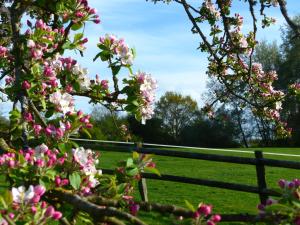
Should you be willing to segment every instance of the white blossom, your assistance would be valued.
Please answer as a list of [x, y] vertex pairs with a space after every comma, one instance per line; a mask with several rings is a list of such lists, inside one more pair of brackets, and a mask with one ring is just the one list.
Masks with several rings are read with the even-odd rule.
[[34, 196], [35, 195], [34, 190], [34, 188], [31, 184], [26, 192], [26, 190], [24, 186], [19, 186], [21, 187], [15, 188], [13, 186], [12, 191], [13, 201], [16, 203], [26, 203], [30, 201]]

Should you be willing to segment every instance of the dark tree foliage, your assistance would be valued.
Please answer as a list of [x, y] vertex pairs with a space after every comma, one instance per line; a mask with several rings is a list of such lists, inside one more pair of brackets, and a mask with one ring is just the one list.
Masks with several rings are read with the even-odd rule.
[[135, 118], [131, 116], [131, 117], [126, 118], [129, 124], [129, 129], [130, 131], [134, 136], [137, 140], [148, 143], [167, 144], [174, 144], [175, 142], [174, 138], [162, 129], [162, 127], [163, 123], [161, 119], [155, 118], [148, 120], [146, 124], [142, 125], [141, 123], [137, 122]]
[[197, 117], [197, 118], [193, 124], [186, 127], [185, 128], [182, 133], [183, 144], [186, 145], [202, 147], [229, 148], [227, 147], [238, 147], [239, 145], [236, 138], [239, 134], [239, 130], [238, 127], [231, 117], [229, 113], [224, 110], [225, 109], [220, 108], [216, 113], [215, 119], [210, 119], [204, 116], [200, 112]]

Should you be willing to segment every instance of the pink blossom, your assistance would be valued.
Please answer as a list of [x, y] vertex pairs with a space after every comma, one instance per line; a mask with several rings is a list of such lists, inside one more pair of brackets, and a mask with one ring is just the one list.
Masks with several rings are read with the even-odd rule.
[[4, 57], [2, 58], [7, 57], [7, 53], [8, 51], [6, 47], [0, 45], [0, 57]]
[[23, 80], [22, 87], [23, 89], [27, 90], [31, 88], [31, 84], [26, 80], [24, 82]]
[[34, 191], [36, 195], [42, 196], [46, 191], [46, 188], [45, 187], [41, 185], [38, 185], [34, 187]]
[[52, 214], [52, 218], [55, 220], [59, 220], [62, 216], [62, 213], [58, 211], [56, 211]]
[[207, 205], [203, 204], [198, 208], [198, 212], [203, 215], [207, 216], [207, 215], [211, 214], [212, 208], [212, 206], [211, 205]]
[[55, 212], [55, 210], [53, 206], [49, 206], [46, 210], [45, 213], [45, 217], [52, 217]]
[[25, 112], [23, 116], [24, 120], [28, 122], [32, 122], [33, 120], [32, 114], [28, 112]]
[[104, 89], [108, 89], [108, 81], [106, 80], [102, 80], [101, 83], [101, 87]]
[[35, 124], [33, 127], [35, 134], [36, 135], [38, 136], [38, 134], [39, 136], [42, 129], [41, 125]]

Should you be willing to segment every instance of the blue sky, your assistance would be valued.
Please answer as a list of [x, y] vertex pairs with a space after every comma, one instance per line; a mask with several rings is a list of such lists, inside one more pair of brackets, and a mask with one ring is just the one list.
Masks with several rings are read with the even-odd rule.
[[[207, 78], [205, 74], [207, 62], [206, 58], [206, 54], [197, 50], [199, 43], [199, 37], [190, 33], [191, 25], [182, 7], [176, 3], [167, 4], [159, 3], [155, 5], [153, 3], [142, 0], [89, 0], [90, 5], [98, 10], [102, 23], [98, 25], [92, 23], [86, 24], [85, 33], [89, 40], [84, 58], [76, 57], [82, 66], [88, 68], [91, 79], [97, 74], [106, 79], [110, 78], [109, 72], [106, 67], [107, 65], [99, 61], [93, 63], [92, 59], [97, 53], [96, 45], [100, 36], [104, 36], [107, 33], [116, 35], [125, 39], [129, 45], [136, 48], [137, 56], [134, 65], [134, 71], [141, 70], [152, 74], [158, 81], [159, 87], [157, 93], [158, 98], [166, 91], [176, 91], [190, 95], [197, 100], [200, 105], [203, 104], [202, 95], [205, 91]], [[280, 33], [279, 28], [285, 23], [278, 9], [268, 12], [278, 20], [277, 24], [258, 33], [258, 40], [266, 39], [270, 41], [276, 40], [280, 43]], [[287, 2], [290, 15], [296, 15], [300, 5], [300, 1], [295, 0], [291, 0]], [[92, 107], [87, 104], [87, 99], [81, 98], [77, 100], [77, 108], [82, 108], [88, 113]], [[248, 5], [243, 3], [239, 3], [234, 6], [234, 10], [242, 14], [248, 10]], [[245, 31], [252, 24], [245, 18]], [[2, 105], [3, 111], [9, 111], [8, 105]], [[122, 71], [121, 77], [127, 75], [127, 71]], [[191, 0], [190, 2], [199, 3], [199, 0]], [[208, 29], [204, 26], [204, 31]]]

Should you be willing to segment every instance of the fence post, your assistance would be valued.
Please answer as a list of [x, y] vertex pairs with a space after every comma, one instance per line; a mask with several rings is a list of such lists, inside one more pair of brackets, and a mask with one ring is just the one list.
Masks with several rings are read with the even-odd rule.
[[145, 178], [142, 178], [138, 183], [139, 190], [142, 201], [147, 202], [148, 202], [148, 193], [147, 189], [146, 180]]
[[[148, 202], [148, 192], [147, 187], [146, 180], [145, 178], [141, 178], [138, 183], [138, 187], [139, 191], [142, 201], [147, 202]], [[142, 143], [136, 143], [136, 150], [137, 150], [142, 147]]]
[[268, 195], [265, 193], [262, 192], [267, 189], [267, 187], [265, 175], [265, 167], [261, 159], [263, 159], [263, 155], [262, 151], [255, 151], [255, 157], [257, 162], [256, 167], [256, 171], [258, 188], [260, 193], [259, 194], [260, 202], [263, 204], [265, 204], [268, 198]]

